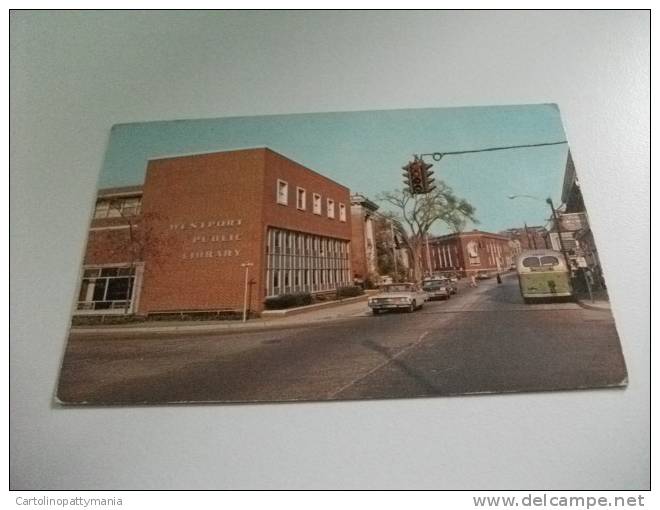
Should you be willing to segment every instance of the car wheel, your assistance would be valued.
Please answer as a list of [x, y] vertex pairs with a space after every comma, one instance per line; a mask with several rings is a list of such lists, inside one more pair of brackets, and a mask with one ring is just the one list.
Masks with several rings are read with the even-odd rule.
[[376, 309], [373, 309], [372, 311], [373, 315], [378, 315], [380, 314], [380, 310]]

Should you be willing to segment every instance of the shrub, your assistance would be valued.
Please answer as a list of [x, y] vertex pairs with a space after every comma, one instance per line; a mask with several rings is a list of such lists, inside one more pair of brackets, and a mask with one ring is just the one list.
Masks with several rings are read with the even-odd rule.
[[293, 294], [285, 294], [278, 296], [267, 298], [264, 303], [266, 308], [271, 310], [278, 309], [283, 309], [308, 305], [312, 303], [312, 297], [310, 293], [295, 293]]
[[338, 299], [358, 296], [364, 293], [363, 289], [359, 286], [348, 286], [346, 287], [341, 287], [337, 289], [337, 297]]

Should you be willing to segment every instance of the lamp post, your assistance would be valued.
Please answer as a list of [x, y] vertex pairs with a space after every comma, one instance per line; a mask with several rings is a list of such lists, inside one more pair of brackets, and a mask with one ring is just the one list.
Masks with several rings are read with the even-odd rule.
[[570, 262], [566, 251], [564, 245], [563, 241], [562, 236], [561, 224], [559, 219], [553, 202], [551, 198], [549, 197], [544, 200], [531, 195], [521, 194], [519, 195], [509, 195], [508, 198], [512, 200], [520, 197], [532, 199], [537, 201], [544, 202], [550, 206], [552, 213], [552, 217], [557, 229], [557, 234], [558, 234], [560, 250], [565, 260], [567, 267], [570, 268]]
[[553, 218], [556, 226], [559, 240], [560, 249], [564, 257], [567, 268], [570, 270], [571, 267], [569, 259], [563, 243], [561, 227], [561, 223], [557, 215], [552, 199], [549, 196], [546, 200], [546, 202], [550, 207], [552, 211]]
[[247, 321], [247, 309], [248, 305], [249, 285], [249, 268], [254, 264], [250, 262], [246, 262], [241, 264], [240, 266], [245, 268], [245, 274], [244, 293], [243, 316], [242, 321], [245, 322]]

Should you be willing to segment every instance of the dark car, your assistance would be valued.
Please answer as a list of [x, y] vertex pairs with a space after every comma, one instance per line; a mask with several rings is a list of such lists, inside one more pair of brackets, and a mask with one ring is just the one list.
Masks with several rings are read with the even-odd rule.
[[429, 296], [429, 300], [438, 299], [446, 300], [450, 298], [451, 292], [451, 288], [447, 284], [448, 280], [442, 279], [433, 279], [424, 281], [422, 288]]

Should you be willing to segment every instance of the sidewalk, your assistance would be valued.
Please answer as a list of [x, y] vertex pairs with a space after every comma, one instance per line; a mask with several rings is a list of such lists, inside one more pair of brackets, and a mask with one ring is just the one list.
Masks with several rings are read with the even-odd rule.
[[130, 335], [192, 333], [232, 333], [301, 327], [313, 325], [319, 325], [333, 321], [345, 320], [370, 315], [366, 302], [369, 294], [365, 294], [358, 300], [351, 300], [346, 303], [338, 302], [330, 307], [312, 309], [289, 316], [252, 319], [246, 322], [237, 320], [217, 321], [152, 321], [130, 324], [79, 326], [70, 327], [71, 334], [78, 336], [113, 334]]
[[611, 308], [608, 293], [604, 290], [593, 290], [593, 301], [589, 294], [585, 292], [576, 293], [576, 301], [578, 305], [586, 309], [601, 311], [611, 311]]

